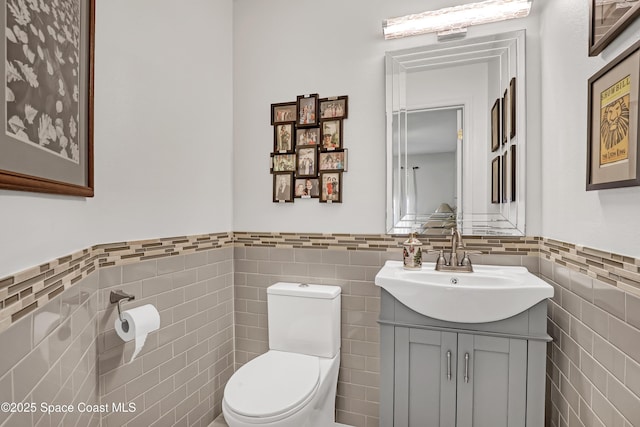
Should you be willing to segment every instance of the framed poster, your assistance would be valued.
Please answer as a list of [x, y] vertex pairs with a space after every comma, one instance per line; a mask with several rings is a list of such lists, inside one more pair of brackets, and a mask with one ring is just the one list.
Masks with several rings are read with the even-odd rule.
[[516, 145], [511, 145], [510, 152], [510, 171], [511, 175], [510, 184], [510, 201], [512, 202], [516, 201], [516, 186], [517, 182], [516, 177], [517, 170], [516, 155]]
[[505, 89], [505, 91], [501, 101], [501, 124], [502, 144], [506, 144], [509, 140], [508, 133], [508, 104], [509, 106], [508, 99], [508, 89]]
[[491, 165], [491, 203], [500, 203], [501, 190], [500, 181], [501, 175], [500, 162], [501, 156], [499, 155], [493, 159]]
[[590, 11], [589, 18], [589, 56], [596, 56], [618, 37], [621, 32], [640, 16], [640, 1], [636, 0], [589, 0]]
[[639, 112], [638, 103], [640, 92], [640, 40], [589, 79], [588, 88], [587, 168], [586, 190], [596, 190], [640, 185], [640, 177], [638, 173], [638, 166], [640, 159], [638, 148], [639, 139], [638, 134]]
[[0, 188], [15, 190], [51, 193], [90, 197], [94, 196], [93, 179], [93, 120], [95, 0], [59, 0], [55, 7], [51, 2], [19, 1], [7, 1], [2, 9], [5, 38], [2, 48], [5, 79], [5, 101], [1, 105], [4, 122], [0, 132]]
[[509, 91], [509, 100], [510, 130], [510, 139], [513, 139], [516, 135], [516, 79], [515, 77], [510, 80]]
[[494, 104], [491, 110], [491, 152], [495, 151], [499, 148], [500, 144], [500, 101], [498, 98], [494, 103]]

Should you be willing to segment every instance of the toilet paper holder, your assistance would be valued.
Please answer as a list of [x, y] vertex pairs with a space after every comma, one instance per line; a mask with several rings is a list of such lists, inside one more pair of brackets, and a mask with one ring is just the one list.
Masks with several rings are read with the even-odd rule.
[[117, 304], [118, 316], [123, 325], [123, 329], [128, 330], [128, 322], [122, 318], [122, 312], [121, 305], [123, 301], [130, 301], [135, 299], [135, 295], [130, 295], [120, 290], [115, 291], [110, 291], [110, 304]]

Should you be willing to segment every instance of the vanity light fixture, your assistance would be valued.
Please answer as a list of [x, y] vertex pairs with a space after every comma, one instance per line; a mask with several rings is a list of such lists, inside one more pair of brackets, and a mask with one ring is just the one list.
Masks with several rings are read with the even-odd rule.
[[529, 14], [531, 6], [531, 0], [487, 0], [479, 2], [466, 4], [389, 19], [383, 21], [383, 31], [385, 39], [392, 39], [434, 32], [444, 36], [450, 36], [458, 33], [465, 34], [467, 26], [483, 24], [517, 18], [525, 17]]

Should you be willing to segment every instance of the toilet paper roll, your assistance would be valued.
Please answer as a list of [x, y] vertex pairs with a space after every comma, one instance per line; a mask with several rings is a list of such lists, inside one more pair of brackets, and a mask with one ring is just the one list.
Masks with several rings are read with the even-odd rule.
[[118, 336], [126, 342], [134, 340], [135, 345], [134, 350], [129, 363], [137, 356], [143, 347], [149, 333], [159, 329], [160, 323], [160, 316], [156, 308], [152, 304], [148, 304], [128, 310], [122, 311], [122, 321], [118, 318], [115, 319], [115, 329]]

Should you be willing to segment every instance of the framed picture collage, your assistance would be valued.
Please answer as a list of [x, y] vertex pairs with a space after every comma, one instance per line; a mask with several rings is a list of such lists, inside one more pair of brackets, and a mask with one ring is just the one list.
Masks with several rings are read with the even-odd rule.
[[516, 201], [516, 140], [513, 140], [516, 136], [516, 78], [511, 78], [509, 86], [505, 90], [502, 98], [496, 99], [491, 110], [491, 152], [496, 154], [491, 163], [491, 203], [507, 203]]
[[319, 203], [342, 203], [343, 181], [343, 172], [347, 172], [347, 150], [344, 144], [343, 122], [348, 116], [348, 96], [320, 98], [318, 94], [299, 95], [295, 102], [271, 104], [271, 123], [273, 127], [273, 151], [271, 155], [270, 170], [273, 177], [273, 203], [293, 203], [295, 199], [319, 199]]

